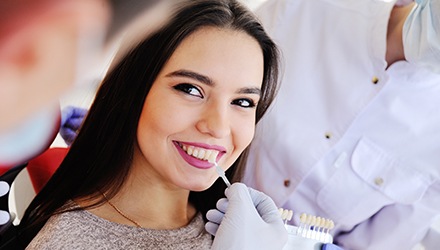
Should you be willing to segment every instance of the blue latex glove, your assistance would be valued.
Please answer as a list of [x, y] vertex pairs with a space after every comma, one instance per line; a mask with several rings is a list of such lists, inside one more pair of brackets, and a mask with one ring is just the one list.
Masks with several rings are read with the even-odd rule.
[[271, 198], [263, 193], [250, 188], [241, 183], [233, 183], [225, 192], [227, 198], [220, 199], [217, 203], [217, 209], [209, 210], [206, 216], [209, 221], [206, 223], [205, 228], [209, 233], [215, 236], [211, 250], [227, 249], [230, 250], [235, 249], [239, 250], [254, 249], [282, 249], [287, 241], [287, 232], [277, 208]]
[[78, 131], [84, 119], [87, 114], [88, 110], [83, 108], [76, 107], [70, 106], [66, 106], [61, 112], [61, 121], [60, 134], [68, 146], [70, 146], [73, 142], [76, 137]]

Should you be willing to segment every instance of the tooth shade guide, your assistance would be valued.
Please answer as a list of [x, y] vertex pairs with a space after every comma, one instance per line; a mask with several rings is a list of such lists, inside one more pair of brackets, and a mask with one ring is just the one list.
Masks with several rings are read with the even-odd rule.
[[[288, 231], [290, 237], [296, 239], [291, 243], [301, 241], [298, 237], [305, 238], [316, 241], [318, 243], [322, 243], [324, 244], [333, 242], [333, 238], [329, 232], [330, 230], [334, 228], [334, 223], [332, 220], [321, 217], [303, 213], [299, 215], [299, 225], [297, 226], [289, 225], [286, 223], [288, 218], [289, 220], [293, 217], [293, 211], [281, 208], [279, 208], [279, 212], [282, 219], [285, 223], [286, 230]], [[290, 211], [292, 214], [289, 214]]]
[[285, 226], [289, 220], [290, 221], [293, 217], [293, 212], [292, 210], [282, 209], [284, 208], [279, 208], [279, 212], [281, 217], [284, 222]]
[[215, 165], [218, 165], [216, 161], [216, 158], [218, 154], [219, 153], [215, 154], [216, 153], [212, 154], [210, 152], [207, 158], [209, 162]]

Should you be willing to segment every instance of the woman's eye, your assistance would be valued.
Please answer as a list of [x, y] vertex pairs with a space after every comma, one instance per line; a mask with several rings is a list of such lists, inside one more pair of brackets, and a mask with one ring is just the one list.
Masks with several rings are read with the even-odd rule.
[[195, 96], [202, 98], [203, 98], [203, 96], [201, 92], [198, 88], [191, 84], [183, 83], [184, 84], [179, 84], [173, 87], [175, 89], [181, 91], [190, 95]]
[[249, 99], [238, 99], [233, 101], [232, 100], [232, 104], [237, 105], [241, 107], [248, 108], [252, 108], [256, 106], [256, 104], [253, 100]]

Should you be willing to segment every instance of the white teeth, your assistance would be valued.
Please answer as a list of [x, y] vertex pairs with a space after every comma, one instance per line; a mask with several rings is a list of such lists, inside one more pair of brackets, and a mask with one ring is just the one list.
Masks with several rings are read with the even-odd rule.
[[200, 158], [198, 154], [199, 152], [199, 150], [198, 149], [194, 149], [192, 155], [197, 158]]
[[181, 147], [187, 154], [199, 159], [206, 160], [207, 160], [211, 163], [214, 163], [219, 153], [219, 151], [215, 150], [208, 150], [201, 148], [197, 148], [193, 146], [181, 145]]
[[197, 157], [201, 159], [204, 159], [205, 155], [205, 151], [206, 152], [204, 149], [200, 149], [198, 153], [198, 156]]
[[213, 151], [211, 150], [206, 150], [205, 152], [204, 159], [209, 159], [211, 154]]
[[186, 149], [187, 154], [192, 155], [193, 155], [194, 146], [193, 148], [193, 146], [189, 146], [187, 150]]

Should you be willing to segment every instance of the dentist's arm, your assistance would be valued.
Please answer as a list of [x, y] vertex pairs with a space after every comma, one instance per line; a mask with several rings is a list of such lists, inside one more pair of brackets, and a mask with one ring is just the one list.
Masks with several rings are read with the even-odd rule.
[[278, 209], [270, 197], [241, 183], [235, 183], [225, 190], [226, 198], [220, 199], [217, 204], [217, 209], [210, 210], [207, 214], [208, 221], [205, 226], [208, 232], [215, 236], [211, 250], [228, 249], [238, 249], [242, 250], [251, 249], [282, 249], [287, 241], [287, 232], [278, 211]]

